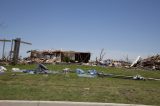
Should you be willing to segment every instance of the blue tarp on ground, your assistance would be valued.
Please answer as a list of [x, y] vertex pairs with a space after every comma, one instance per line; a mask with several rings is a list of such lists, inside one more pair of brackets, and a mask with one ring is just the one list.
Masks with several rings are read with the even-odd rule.
[[76, 69], [76, 73], [79, 74], [85, 74], [85, 72], [81, 69]]
[[95, 70], [88, 70], [88, 72], [83, 71], [85, 70], [80, 69], [76, 69], [76, 72], [79, 77], [84, 77], [93, 78], [97, 76], [97, 71]]

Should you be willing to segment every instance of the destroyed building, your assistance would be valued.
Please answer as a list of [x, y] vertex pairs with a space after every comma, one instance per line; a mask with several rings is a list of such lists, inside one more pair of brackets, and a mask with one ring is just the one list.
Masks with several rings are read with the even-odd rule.
[[139, 55], [137, 58], [132, 64], [130, 67], [134, 67], [146, 69], [159, 70], [160, 70], [160, 56], [158, 53], [157, 55], [149, 57], [145, 59], [141, 59], [141, 58]]
[[70, 51], [54, 50], [44, 50], [42, 51], [32, 50], [30, 51], [28, 51], [28, 53], [30, 52], [30, 55], [29, 60], [31, 60], [33, 62], [43, 63], [47, 63], [62, 62], [80, 62], [78, 63], [82, 62], [86, 63], [90, 60], [91, 54], [90, 52], [80, 52]]
[[160, 55], [157, 54], [157, 55], [149, 57], [145, 59], [144, 59], [141, 61], [140, 62], [137, 66], [138, 66], [146, 68], [153, 69], [160, 70]]

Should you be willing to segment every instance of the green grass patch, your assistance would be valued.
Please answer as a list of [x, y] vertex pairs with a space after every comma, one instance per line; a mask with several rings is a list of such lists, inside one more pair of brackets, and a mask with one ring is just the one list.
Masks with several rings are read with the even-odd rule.
[[[160, 103], [160, 81], [141, 81], [124, 79], [112, 78], [102, 78], [98, 77], [94, 78], [80, 78], [75, 74], [77, 73], [69, 73], [68, 77], [63, 74], [49, 75], [31, 75], [23, 73], [17, 73], [14, 76], [12, 72], [10, 72], [10, 71], [12, 67], [17, 67], [21, 69], [35, 69], [37, 65], [19, 65], [15, 66], [7, 66], [8, 72], [2, 75], [0, 75], [0, 99], [3, 100], [37, 100], [70, 101], [96, 102], [101, 102], [128, 103], [142, 104], [151, 105], [159, 105]], [[51, 70], [60, 71], [65, 68], [67, 67], [74, 71], [76, 68], [80, 68], [84, 70], [92, 69], [96, 69], [98, 71], [106, 73], [110, 73], [120, 75], [134, 75], [139, 74], [145, 77], [160, 78], [160, 72], [158, 71], [136, 70], [132, 69], [116, 68], [108, 68], [100, 67], [96, 66], [96, 67], [76, 65], [47, 65], [47, 67]]]

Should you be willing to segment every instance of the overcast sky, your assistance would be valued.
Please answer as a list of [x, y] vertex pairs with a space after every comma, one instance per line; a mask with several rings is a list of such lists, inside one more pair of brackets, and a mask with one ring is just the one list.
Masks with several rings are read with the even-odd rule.
[[[160, 0], [0, 0], [0, 39], [6, 38], [7, 39], [12, 39], [18, 37], [25, 41], [32, 43], [32, 46], [28, 45], [21, 45], [21, 55], [26, 57], [26, 50], [36, 49], [40, 50], [51, 49], [76, 50], [74, 51], [91, 51], [93, 60], [99, 54], [101, 49], [104, 48], [106, 53], [105, 58], [121, 59], [125, 59], [127, 55], [132, 59], [136, 58], [139, 55], [143, 57], [152, 55], [160, 53]], [[7, 54], [10, 47], [10, 43], [7, 43], [6, 50]], [[0, 41], [0, 49], [2, 52], [2, 47], [3, 43]], [[2, 53], [0, 51], [0, 56]]]

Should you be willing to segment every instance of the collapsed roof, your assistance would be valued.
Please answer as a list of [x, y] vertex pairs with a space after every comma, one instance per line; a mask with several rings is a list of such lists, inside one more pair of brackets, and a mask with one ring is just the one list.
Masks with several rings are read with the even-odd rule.
[[[30, 59], [32, 60], [41, 59], [39, 60], [51, 61], [48, 63], [57, 62], [84, 62], [86, 63], [90, 60], [91, 54], [90, 52], [80, 52], [70, 51], [54, 50], [46, 50], [40, 51], [36, 50], [32, 50], [27, 52], [28, 54], [30, 51], [31, 55], [30, 53]], [[38, 62], [38, 63], [42, 63], [45, 61], [40, 61], [42, 62]]]

